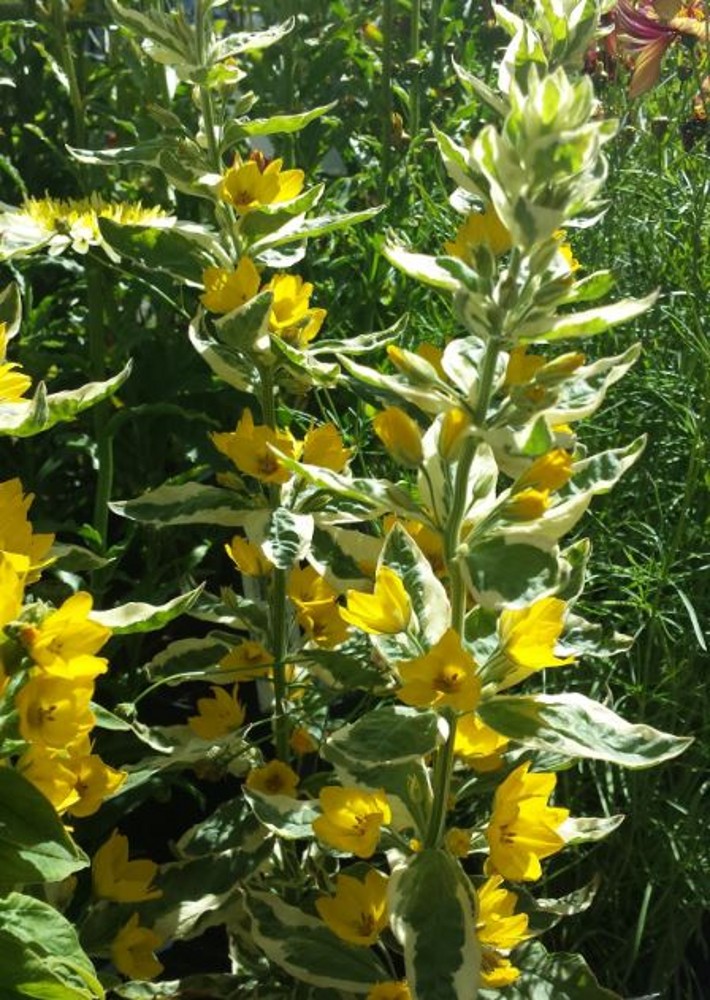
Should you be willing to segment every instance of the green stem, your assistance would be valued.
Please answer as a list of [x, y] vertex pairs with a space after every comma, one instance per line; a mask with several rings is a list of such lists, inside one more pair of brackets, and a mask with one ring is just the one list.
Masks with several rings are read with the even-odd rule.
[[422, 79], [421, 68], [419, 61], [421, 12], [421, 0], [412, 0], [411, 15], [410, 48], [411, 69], [413, 73], [410, 109], [410, 133], [413, 139], [417, 136], [419, 130], [421, 99], [421, 83]]
[[430, 43], [432, 52], [431, 75], [430, 81], [432, 86], [437, 89], [440, 87], [441, 83], [443, 60], [443, 36], [440, 25], [442, 4], [442, 0], [432, 0], [430, 18]]
[[394, 4], [395, 0], [383, 0], [382, 33], [383, 37], [382, 76], [382, 137], [380, 194], [383, 202], [386, 198], [388, 183], [391, 167], [392, 95], [393, 53], [394, 40], [393, 36]]
[[[286, 679], [287, 613], [286, 570], [275, 568], [272, 577], [270, 612], [271, 636], [272, 641], [274, 701], [273, 726], [274, 742], [278, 759], [287, 763], [289, 757], [289, 728], [285, 708], [287, 689]], [[264, 366], [261, 370], [261, 399], [263, 421], [272, 429], [276, 430], [275, 388], [272, 369]], [[271, 489], [271, 503], [273, 508], [279, 504], [279, 487], [275, 484]]]
[[434, 776], [434, 798], [429, 825], [425, 838], [424, 847], [433, 848], [438, 846], [445, 828], [445, 820], [450, 790], [451, 776], [453, 768], [455, 737], [456, 739], [457, 717], [453, 711], [447, 709], [443, 713], [449, 725], [449, 732], [445, 745], [438, 751], [436, 761]]
[[[106, 550], [108, 538], [108, 504], [110, 500], [113, 482], [113, 438], [107, 426], [110, 413], [110, 403], [105, 400], [95, 405], [92, 411], [95, 441], [97, 450], [97, 480], [94, 499], [93, 526], [100, 537], [102, 553]], [[91, 378], [95, 381], [103, 381], [106, 376], [106, 351], [104, 309], [104, 287], [103, 274], [99, 263], [89, 257], [86, 266], [87, 296], [87, 327]]]
[[[444, 545], [451, 600], [451, 625], [461, 637], [464, 631], [466, 604], [466, 584], [459, 556], [462, 528], [467, 508], [469, 478], [481, 431], [485, 428], [487, 414], [492, 390], [497, 358], [501, 345], [498, 338], [492, 337], [487, 344], [480, 372], [478, 397], [473, 417], [478, 433], [467, 438], [462, 447], [457, 466], [452, 502], [444, 534]], [[457, 720], [455, 713], [448, 709], [444, 714], [449, 726], [449, 733], [445, 744], [437, 753], [433, 782], [434, 786], [434, 798], [429, 826], [426, 837], [425, 847], [438, 847], [445, 825], [445, 818], [453, 767]]]
[[60, 64], [67, 78], [68, 87], [73, 119], [73, 142], [80, 147], [86, 147], [86, 134], [85, 105], [79, 84], [74, 55], [69, 38], [65, 15], [65, 6], [62, 0], [51, 0], [50, 19], [55, 36]]

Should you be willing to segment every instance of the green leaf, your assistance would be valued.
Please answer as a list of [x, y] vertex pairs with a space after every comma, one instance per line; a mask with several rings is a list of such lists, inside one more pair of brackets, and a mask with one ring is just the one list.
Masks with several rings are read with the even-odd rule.
[[296, 348], [274, 335], [271, 340], [271, 345], [274, 353], [297, 381], [304, 383], [306, 387], [317, 386], [327, 388], [337, 385], [341, 377], [340, 367], [334, 363], [325, 363], [318, 360], [308, 349], [304, 350]]
[[[515, 964], [523, 973], [517, 981], [505, 988], [505, 1000], [622, 1000], [617, 994], [600, 986], [581, 956], [563, 953], [551, 954], [538, 942], [529, 942], [515, 950]], [[499, 1000], [501, 993], [497, 990], [480, 989], [478, 996], [483, 1000]]]
[[384, 257], [397, 269], [423, 283], [433, 287], [455, 292], [459, 286], [459, 282], [446, 270], [438, 264], [435, 257], [409, 251], [402, 247], [391, 244], [386, 244], [383, 249]]
[[105, 995], [91, 962], [80, 946], [76, 931], [70, 922], [47, 903], [13, 891], [5, 898], [0, 900], [0, 982], [3, 988], [3, 1000], [19, 1000], [24, 997], [39, 1000], [102, 1000]]
[[214, 636], [210, 636], [203, 638], [191, 638], [175, 640], [154, 656], [147, 665], [152, 679], [175, 677], [175, 683], [181, 683], [192, 674], [197, 679], [201, 679], [210, 672], [219, 670], [219, 662], [229, 651], [231, 647], [227, 641]]
[[264, 30], [236, 32], [216, 41], [210, 51], [210, 61], [217, 62], [241, 53], [262, 50], [275, 44], [288, 35], [293, 29], [295, 22], [292, 17], [281, 23], [270, 26]]
[[245, 787], [244, 794], [251, 805], [255, 815], [264, 826], [284, 839], [291, 840], [313, 837], [312, 822], [320, 815], [321, 811], [317, 801], [298, 800], [285, 795], [267, 795]]
[[479, 705], [479, 713], [484, 721], [498, 732], [527, 746], [552, 751], [571, 758], [597, 759], [634, 769], [645, 768], [676, 757], [690, 745], [693, 739], [664, 733], [646, 725], [629, 723], [609, 708], [577, 692], [557, 695], [497, 696]]
[[381, 564], [392, 568], [402, 580], [418, 622], [424, 644], [428, 647], [432, 646], [438, 641], [449, 626], [451, 614], [449, 602], [445, 589], [434, 573], [429, 562], [414, 541], [401, 525], [395, 524], [386, 539], [381, 556]]
[[435, 712], [423, 711], [399, 704], [391, 705], [384, 704], [362, 716], [354, 723], [340, 726], [328, 740], [328, 747], [333, 747], [351, 759], [367, 764], [392, 763], [403, 763], [428, 754], [437, 747], [438, 718]]
[[471, 91], [481, 100], [500, 116], [504, 117], [509, 109], [508, 105], [504, 99], [493, 91], [485, 82], [467, 71], [464, 67], [460, 66], [456, 61], [452, 59], [454, 71], [465, 88]]
[[521, 344], [553, 342], [565, 339], [586, 337], [596, 335], [639, 316], [652, 307], [659, 294], [655, 292], [641, 299], [624, 299], [609, 305], [596, 307], [587, 311], [574, 313], [566, 313], [555, 318], [537, 320], [522, 324], [518, 329], [518, 339]]
[[264, 840], [264, 833], [259, 822], [252, 813], [249, 803], [241, 796], [223, 802], [204, 820], [188, 829], [180, 838], [176, 846], [176, 851], [180, 858], [193, 858], [216, 854], [232, 849], [237, 848], [252, 854]]
[[17, 771], [9, 767], [1, 767], [0, 772], [0, 890], [24, 884], [58, 881], [87, 866], [89, 862], [88, 858], [69, 836], [49, 800]]
[[475, 932], [475, 907], [471, 890], [467, 890], [466, 879], [457, 862], [448, 854], [438, 850], [425, 850], [412, 857], [406, 866], [393, 874], [389, 892], [390, 920], [394, 934], [403, 947], [406, 978], [413, 995], [419, 1000], [468, 1000], [475, 995], [475, 984], [479, 981], [480, 951]]
[[242, 132], [249, 136], [280, 134], [290, 134], [301, 130], [313, 121], [329, 112], [337, 105], [338, 101], [334, 101], [299, 114], [292, 114], [274, 115], [268, 118], [247, 120], [239, 123], [239, 127]]
[[236, 351], [247, 354], [255, 353], [262, 354], [268, 352], [270, 344], [268, 332], [268, 320], [273, 300], [271, 291], [263, 291], [236, 309], [222, 316], [214, 322], [215, 333], [219, 341], [226, 346]]
[[190, 997], [200, 1000], [207, 998], [211, 1000], [234, 1000], [244, 985], [244, 976], [225, 973], [191, 975], [179, 980], [163, 981], [156, 983], [134, 981], [113, 986], [111, 995], [126, 1000], [184, 1000]]
[[314, 527], [314, 521], [311, 515], [296, 514], [280, 506], [271, 513], [266, 531], [266, 536], [262, 546], [263, 552], [272, 563], [280, 569], [289, 569], [306, 556], [309, 550]]
[[201, 326], [205, 314], [200, 310], [190, 323], [188, 334], [191, 344], [217, 377], [237, 390], [244, 392], [252, 392], [256, 384], [257, 374], [253, 362], [240, 350], [236, 350], [213, 339], [202, 331]]
[[267, 236], [253, 244], [250, 249], [250, 253], [255, 256], [267, 249], [283, 245], [295, 241], [308, 239], [330, 233], [368, 220], [374, 217], [382, 211], [381, 206], [356, 212], [327, 215], [307, 220], [297, 217], [287, 223], [274, 233]]
[[197, 523], [237, 527], [243, 527], [257, 512], [244, 509], [244, 499], [229, 490], [197, 483], [188, 483], [180, 485], [164, 485], [133, 500], [112, 502], [109, 506], [117, 514], [131, 520], [166, 525]]
[[68, 390], [48, 395], [44, 383], [39, 382], [32, 400], [0, 404], [0, 436], [9, 435], [20, 437], [29, 437], [48, 429], [59, 422], [73, 420], [77, 414], [109, 397], [129, 378], [133, 363], [129, 361], [122, 371], [112, 378], [102, 382], [92, 382], [74, 390]]
[[246, 889], [246, 906], [251, 917], [254, 939], [268, 959], [298, 980], [315, 986], [330, 987], [359, 994], [367, 994], [376, 983], [391, 978], [373, 950], [348, 944], [331, 932], [322, 922], [286, 903], [274, 894]]
[[199, 227], [170, 220], [169, 224], [131, 225], [117, 223], [105, 218], [99, 218], [99, 228], [106, 243], [122, 257], [127, 257], [149, 270], [166, 272], [179, 280], [202, 286], [204, 269], [214, 266], [228, 266], [229, 262], [214, 237]]
[[497, 609], [501, 607], [524, 607], [542, 597], [550, 595], [560, 586], [561, 572], [556, 547], [549, 550], [513, 541], [508, 544], [505, 537], [498, 537], [469, 546], [465, 560], [471, 586], [477, 602], [486, 608]]
[[623, 822], [625, 817], [622, 813], [607, 817], [569, 817], [557, 830], [569, 846], [587, 842], [595, 842], [604, 839], [616, 830]]
[[0, 294], [0, 324], [5, 323], [5, 333], [8, 343], [19, 331], [22, 315], [22, 303], [18, 287], [15, 282], [11, 282]]
[[159, 606], [138, 602], [131, 602], [106, 611], [91, 611], [90, 619], [110, 629], [116, 634], [126, 634], [156, 631], [175, 618], [189, 610], [196, 602], [204, 588], [204, 584]]

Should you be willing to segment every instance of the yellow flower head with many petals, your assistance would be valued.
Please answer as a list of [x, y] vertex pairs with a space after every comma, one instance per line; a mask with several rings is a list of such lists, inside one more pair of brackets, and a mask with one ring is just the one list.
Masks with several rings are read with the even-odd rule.
[[374, 854], [379, 840], [381, 826], [391, 823], [391, 810], [383, 789], [371, 792], [358, 788], [346, 788], [327, 786], [320, 790], [319, 799], [323, 814], [313, 821], [313, 829], [318, 838], [333, 848], [350, 853], [361, 858], [369, 858]]
[[398, 698], [406, 704], [418, 707], [451, 708], [459, 712], [470, 712], [478, 705], [481, 691], [481, 683], [476, 673], [476, 663], [472, 656], [462, 647], [459, 635], [454, 629], [448, 629], [433, 647], [425, 655], [397, 664], [402, 684], [397, 693]]
[[366, 594], [353, 590], [347, 590], [347, 608], [341, 608], [340, 613], [344, 621], [368, 633], [377, 635], [388, 634], [397, 634], [407, 629], [411, 618], [411, 602], [400, 577], [390, 568], [383, 565], [377, 569], [373, 594]]
[[530, 765], [529, 761], [516, 768], [501, 784], [495, 792], [492, 815], [486, 831], [490, 852], [490, 869], [513, 881], [535, 881], [542, 875], [540, 860], [552, 855], [563, 849], [565, 842], [558, 831], [569, 815], [568, 809], [548, 807], [547, 802], [556, 785], [556, 775], [549, 773], [529, 773]]
[[320, 896], [316, 901], [315, 906], [321, 918], [332, 932], [350, 944], [365, 946], [373, 945], [387, 924], [386, 898], [388, 881], [387, 877], [375, 869], [371, 869], [363, 881], [346, 874], [339, 874], [336, 879], [336, 890], [334, 896]]

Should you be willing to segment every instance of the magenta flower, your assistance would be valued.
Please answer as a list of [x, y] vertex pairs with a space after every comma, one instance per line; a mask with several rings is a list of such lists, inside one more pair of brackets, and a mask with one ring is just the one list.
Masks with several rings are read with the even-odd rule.
[[629, 93], [632, 98], [639, 96], [653, 87], [659, 81], [662, 59], [666, 51], [674, 41], [684, 35], [699, 38], [706, 38], [705, 14], [701, 4], [695, 2], [684, 5], [673, 0], [653, 3], [642, 3], [636, 6], [627, 0], [619, 0], [613, 13], [619, 47], [634, 59], [634, 66]]

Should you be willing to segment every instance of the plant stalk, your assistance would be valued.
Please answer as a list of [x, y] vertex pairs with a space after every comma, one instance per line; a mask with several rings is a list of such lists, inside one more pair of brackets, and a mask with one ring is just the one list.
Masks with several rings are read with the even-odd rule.
[[[272, 637], [274, 703], [273, 724], [273, 735], [277, 758], [282, 761], [289, 762], [289, 730], [285, 707], [287, 688], [286, 677], [287, 613], [286, 570], [276, 567], [273, 570], [270, 606], [270, 618]], [[276, 429], [275, 389], [273, 371], [268, 365], [260, 369], [261, 381], [262, 415], [265, 423], [272, 429]], [[270, 491], [272, 509], [279, 505], [279, 485], [273, 485]]]
[[382, 79], [382, 119], [380, 196], [382, 201], [386, 199], [389, 176], [391, 171], [392, 109], [393, 111], [392, 94], [393, 54], [394, 41], [393, 34], [394, 10], [394, 0], [383, 0], [382, 32], [383, 36]]
[[[92, 412], [97, 460], [97, 475], [92, 524], [100, 538], [102, 552], [106, 551], [108, 540], [108, 504], [111, 497], [114, 470], [113, 453], [113, 439], [108, 427], [110, 404], [108, 400], [103, 400], [94, 406]], [[103, 381], [106, 376], [106, 347], [104, 313], [104, 282], [100, 263], [88, 257], [86, 265], [87, 297], [87, 327], [91, 378], [95, 381]]]

